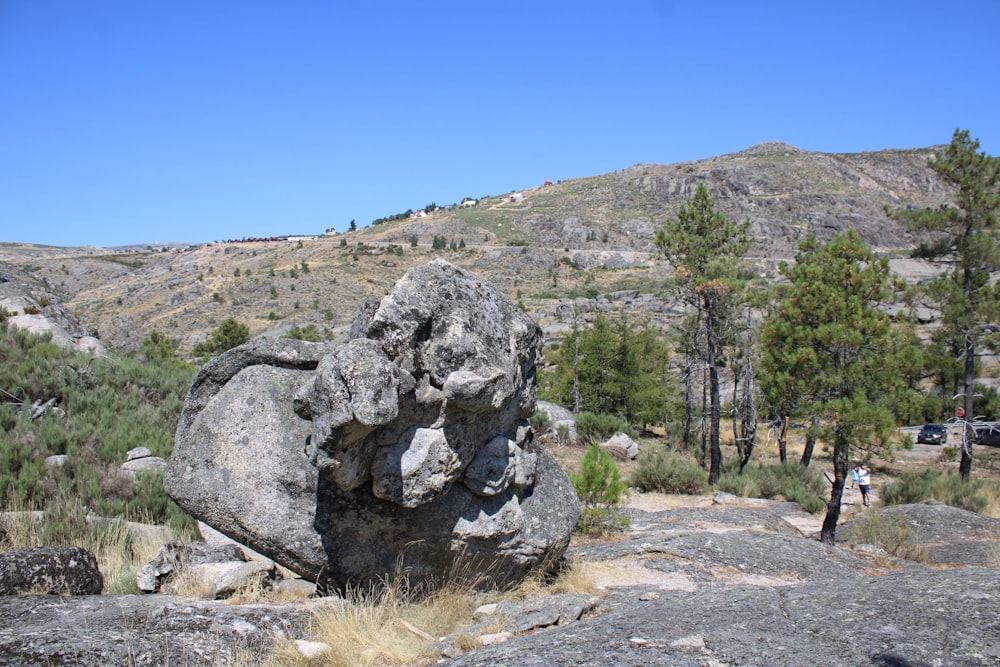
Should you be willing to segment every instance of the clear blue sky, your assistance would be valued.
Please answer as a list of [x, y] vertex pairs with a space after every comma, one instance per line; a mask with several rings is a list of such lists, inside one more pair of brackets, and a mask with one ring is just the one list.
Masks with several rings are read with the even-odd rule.
[[653, 0], [513, 2], [360, 1], [0, 0], [0, 240], [68, 246], [190, 241], [339, 230], [433, 202], [441, 205], [560, 180], [605, 173], [640, 163], [673, 163], [733, 152], [764, 141], [783, 141], [808, 150], [839, 153], [948, 144], [955, 128], [969, 129], [989, 154], [1000, 154], [1000, 2], [978, 1], [705, 2]]

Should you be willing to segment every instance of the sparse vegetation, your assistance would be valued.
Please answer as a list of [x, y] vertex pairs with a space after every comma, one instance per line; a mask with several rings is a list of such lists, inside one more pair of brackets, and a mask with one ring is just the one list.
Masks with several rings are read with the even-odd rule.
[[622, 480], [618, 467], [607, 452], [597, 443], [593, 443], [588, 449], [583, 461], [580, 473], [570, 473], [570, 478], [583, 506], [579, 527], [582, 532], [589, 535], [598, 535], [607, 532], [622, 530], [630, 525], [630, 518], [618, 512], [627, 492], [627, 484]]
[[631, 426], [623, 419], [614, 415], [601, 413], [581, 412], [576, 417], [577, 432], [579, 439], [585, 442], [604, 440], [613, 435], [620, 432], [632, 436], [633, 432]]
[[915, 474], [908, 474], [889, 484], [882, 490], [881, 499], [885, 505], [920, 503], [933, 499], [969, 511], [982, 513], [993, 503], [1000, 501], [1000, 483], [977, 479], [964, 482], [959, 475], [944, 474], [940, 471], [931, 469]]
[[[194, 367], [172, 356], [173, 342], [159, 334], [149, 336], [136, 355], [92, 358], [67, 353], [43, 338], [0, 323], [0, 384], [9, 398], [0, 408], [0, 506], [45, 510], [54, 526], [60, 511], [64, 512], [57, 531], [71, 537], [86, 532], [86, 523], [71, 508], [90, 507], [97, 515], [169, 523], [181, 531], [191, 527], [191, 519], [164, 494], [160, 475], [149, 473], [133, 481], [118, 470], [128, 450], [141, 445], [148, 448], [154, 456], [168, 457], [173, 445], [173, 436], [187, 390], [194, 375]], [[57, 407], [38, 419], [32, 419], [32, 402], [57, 398]], [[46, 467], [46, 456], [68, 455], [62, 466]]]
[[216, 355], [246, 342], [250, 339], [249, 327], [232, 318], [226, 318], [212, 334], [210, 338], [194, 347], [193, 355], [203, 357]]
[[629, 482], [632, 487], [644, 492], [652, 491], [670, 494], [682, 494], [695, 495], [707, 492], [709, 488], [707, 472], [695, 462], [683, 456], [659, 449], [640, 452], [638, 466], [631, 476]]
[[723, 473], [714, 488], [742, 497], [781, 499], [797, 503], [805, 510], [814, 514], [824, 511], [827, 506], [824, 496], [828, 494], [828, 486], [821, 474], [814, 470], [796, 463], [747, 466], [740, 473], [737, 459], [731, 459], [725, 464]]

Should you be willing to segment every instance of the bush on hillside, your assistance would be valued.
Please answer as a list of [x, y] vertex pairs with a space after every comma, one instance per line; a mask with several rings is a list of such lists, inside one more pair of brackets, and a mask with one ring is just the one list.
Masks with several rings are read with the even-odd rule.
[[[135, 354], [92, 358], [69, 353], [51, 344], [47, 335], [40, 337], [0, 323], [0, 387], [9, 395], [0, 407], [0, 507], [21, 506], [48, 511], [63, 506], [68, 498], [81, 507], [87, 507], [102, 515], [145, 519], [184, 528], [194, 523], [164, 494], [160, 475], [141, 476], [134, 484], [118, 473], [129, 449], [146, 446], [154, 456], [169, 457], [185, 396], [196, 372], [193, 366], [164, 352], [171, 344], [151, 335]], [[57, 398], [57, 404], [38, 419], [32, 419], [32, 403]], [[68, 456], [65, 465], [47, 470], [45, 457], [63, 454]]]
[[940, 471], [928, 469], [920, 473], [907, 473], [897, 480], [887, 485], [881, 492], [881, 501], [886, 505], [922, 503], [934, 499], [952, 506], [974, 512], [980, 513], [990, 505], [990, 496], [1000, 497], [1000, 485], [979, 479], [962, 480], [960, 476], [955, 474], [944, 474]]
[[578, 438], [584, 442], [597, 441], [602, 441], [620, 431], [632, 437], [633, 433], [631, 427], [626, 421], [614, 415], [588, 412], [582, 412], [577, 415], [576, 420]]
[[743, 497], [755, 497], [771, 499], [780, 498], [797, 503], [805, 510], [811, 513], [823, 512], [827, 507], [824, 495], [829, 495], [829, 488], [822, 475], [815, 470], [793, 462], [779, 464], [748, 466], [740, 473], [738, 459], [731, 459], [724, 464], [722, 475], [714, 488]]
[[699, 495], [708, 492], [708, 473], [695, 462], [670, 452], [645, 450], [641, 453], [638, 462], [638, 466], [630, 477], [630, 486], [645, 492], [657, 492], [671, 494]]
[[214, 331], [208, 339], [196, 345], [192, 352], [195, 357], [206, 357], [216, 355], [238, 346], [250, 340], [249, 328], [233, 318], [228, 318]]

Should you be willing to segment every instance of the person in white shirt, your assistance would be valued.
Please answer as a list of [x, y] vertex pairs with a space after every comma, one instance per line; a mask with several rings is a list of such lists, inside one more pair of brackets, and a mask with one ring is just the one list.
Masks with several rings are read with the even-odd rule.
[[865, 507], [871, 507], [870, 495], [871, 471], [867, 465], [859, 464], [855, 469], [857, 476], [857, 483], [862, 495], [863, 503]]

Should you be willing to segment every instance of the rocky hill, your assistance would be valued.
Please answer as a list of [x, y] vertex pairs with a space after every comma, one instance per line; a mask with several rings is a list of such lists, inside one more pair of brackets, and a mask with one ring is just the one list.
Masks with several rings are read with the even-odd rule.
[[[481, 198], [473, 205], [455, 204], [336, 236], [204, 245], [175, 252], [130, 251], [0, 244], [0, 259], [32, 274], [111, 347], [131, 350], [153, 328], [180, 340], [187, 351], [230, 315], [249, 325], [253, 336], [276, 336], [311, 325], [333, 337], [343, 331], [366, 296], [384, 293], [408, 269], [439, 255], [484, 277], [522, 304], [556, 337], [573, 303], [585, 310], [630, 310], [645, 318], [670, 317], [673, 306], [658, 297], [669, 268], [655, 253], [654, 234], [688, 200], [699, 183], [705, 183], [716, 200], [716, 207], [734, 220], [750, 219], [754, 243], [750, 255], [763, 274], [773, 273], [779, 261], [791, 258], [799, 241], [810, 233], [824, 239], [843, 229], [856, 229], [876, 251], [900, 258], [920, 240], [888, 218], [886, 208], [940, 206], [949, 193], [926, 163], [935, 148], [851, 154], [827, 154], [804, 151], [781, 143], [767, 143], [730, 155], [671, 165], [637, 165], [613, 173], [559, 182], [528, 190]], [[932, 269], [907, 263], [909, 277], [918, 278]], [[432, 248], [435, 237], [445, 241], [445, 249]]]

